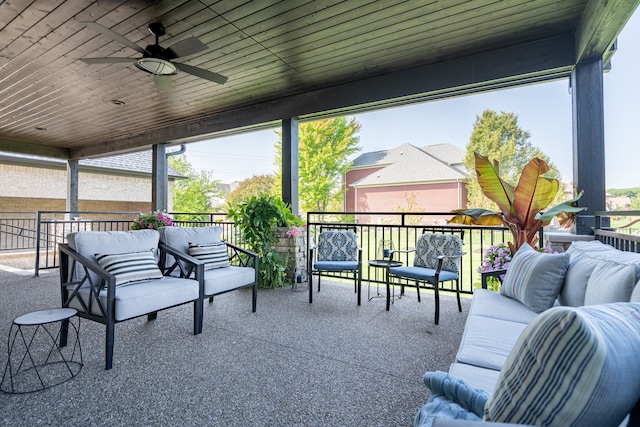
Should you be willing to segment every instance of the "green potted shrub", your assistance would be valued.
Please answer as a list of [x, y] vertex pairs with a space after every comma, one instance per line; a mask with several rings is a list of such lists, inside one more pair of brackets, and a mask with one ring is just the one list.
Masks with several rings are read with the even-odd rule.
[[259, 287], [263, 289], [281, 287], [287, 285], [286, 268], [287, 260], [274, 249], [280, 237], [276, 231], [278, 227], [287, 227], [300, 224], [300, 220], [294, 215], [283, 201], [277, 197], [261, 193], [259, 196], [254, 196], [234, 207], [229, 207], [228, 214], [241, 233], [243, 241], [250, 249], [258, 254], [259, 262]]

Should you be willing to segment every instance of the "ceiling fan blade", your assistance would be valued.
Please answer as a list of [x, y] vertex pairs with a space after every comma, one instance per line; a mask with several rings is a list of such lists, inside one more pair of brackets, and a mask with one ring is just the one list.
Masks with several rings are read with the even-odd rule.
[[88, 64], [114, 63], [131, 63], [137, 60], [134, 58], [111, 57], [97, 57], [95, 58], [80, 58], [80, 60]]
[[171, 89], [171, 80], [170, 76], [166, 75], [153, 75], [154, 82], [158, 90], [164, 90]]
[[189, 56], [202, 51], [208, 49], [208, 46], [203, 43], [198, 39], [194, 37], [191, 37], [186, 39], [179, 41], [167, 48], [163, 51], [163, 55], [168, 59], [173, 59], [182, 57]]
[[147, 53], [144, 49], [126, 38], [103, 26], [94, 22], [86, 21], [81, 21], [81, 23], [108, 37], [117, 42], [123, 45], [131, 48], [143, 54]]
[[206, 70], [196, 67], [185, 64], [179, 63], [173, 63], [176, 67], [178, 69], [185, 72], [190, 74], [216, 83], [223, 84], [228, 80], [228, 77]]

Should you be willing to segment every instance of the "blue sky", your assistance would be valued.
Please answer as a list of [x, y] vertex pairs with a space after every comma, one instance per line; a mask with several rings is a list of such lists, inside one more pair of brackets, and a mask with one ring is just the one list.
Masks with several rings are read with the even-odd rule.
[[[559, 169], [565, 182], [572, 182], [572, 145], [571, 96], [568, 89], [568, 80], [559, 81], [494, 92], [383, 110], [354, 116], [363, 125], [359, 134], [362, 152], [390, 149], [405, 143], [421, 146], [442, 143], [451, 143], [464, 149], [471, 134], [476, 116], [486, 109], [513, 112], [518, 115], [520, 127], [530, 132], [532, 144], [545, 152]], [[611, 71], [604, 75], [606, 167], [606, 188], [640, 187], [640, 80], [638, 72], [640, 68], [640, 9], [636, 11], [618, 38], [618, 51], [613, 55]], [[187, 158], [196, 169], [213, 171], [214, 178], [224, 183], [243, 180], [252, 176], [274, 172], [274, 147], [277, 137], [273, 129], [189, 144], [187, 148]]]

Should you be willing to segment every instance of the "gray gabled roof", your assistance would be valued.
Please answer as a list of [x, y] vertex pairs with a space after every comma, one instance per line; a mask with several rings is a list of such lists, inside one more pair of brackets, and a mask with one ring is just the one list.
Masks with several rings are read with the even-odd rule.
[[[152, 174], [152, 151], [143, 151], [100, 158], [78, 160], [79, 169], [84, 169], [99, 170], [117, 172], [123, 174]], [[32, 166], [46, 166], [60, 168], [66, 167], [66, 161], [59, 159], [33, 155], [10, 153], [0, 153], [0, 162], [20, 163]], [[185, 177], [169, 165], [168, 172], [169, 177], [174, 178], [183, 178]]]
[[410, 144], [404, 144], [393, 149], [363, 154], [353, 161], [354, 168], [362, 169], [369, 167], [383, 168], [354, 183], [354, 187], [374, 186], [400, 184], [409, 184], [429, 182], [457, 181], [469, 179], [469, 175], [461, 165], [465, 154], [463, 150], [450, 144], [440, 144], [418, 148]]

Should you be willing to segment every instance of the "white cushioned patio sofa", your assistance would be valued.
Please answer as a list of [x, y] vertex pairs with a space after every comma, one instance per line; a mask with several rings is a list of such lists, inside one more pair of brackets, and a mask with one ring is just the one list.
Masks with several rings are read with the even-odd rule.
[[480, 288], [475, 291], [456, 359], [447, 372], [427, 372], [423, 378], [433, 397], [416, 414], [414, 425], [439, 427], [473, 425], [478, 421], [516, 425], [571, 426], [600, 426], [638, 425], [640, 387], [640, 254], [620, 251], [597, 241], [574, 242], [565, 254], [542, 254], [526, 246], [519, 250], [510, 265], [499, 293]]

